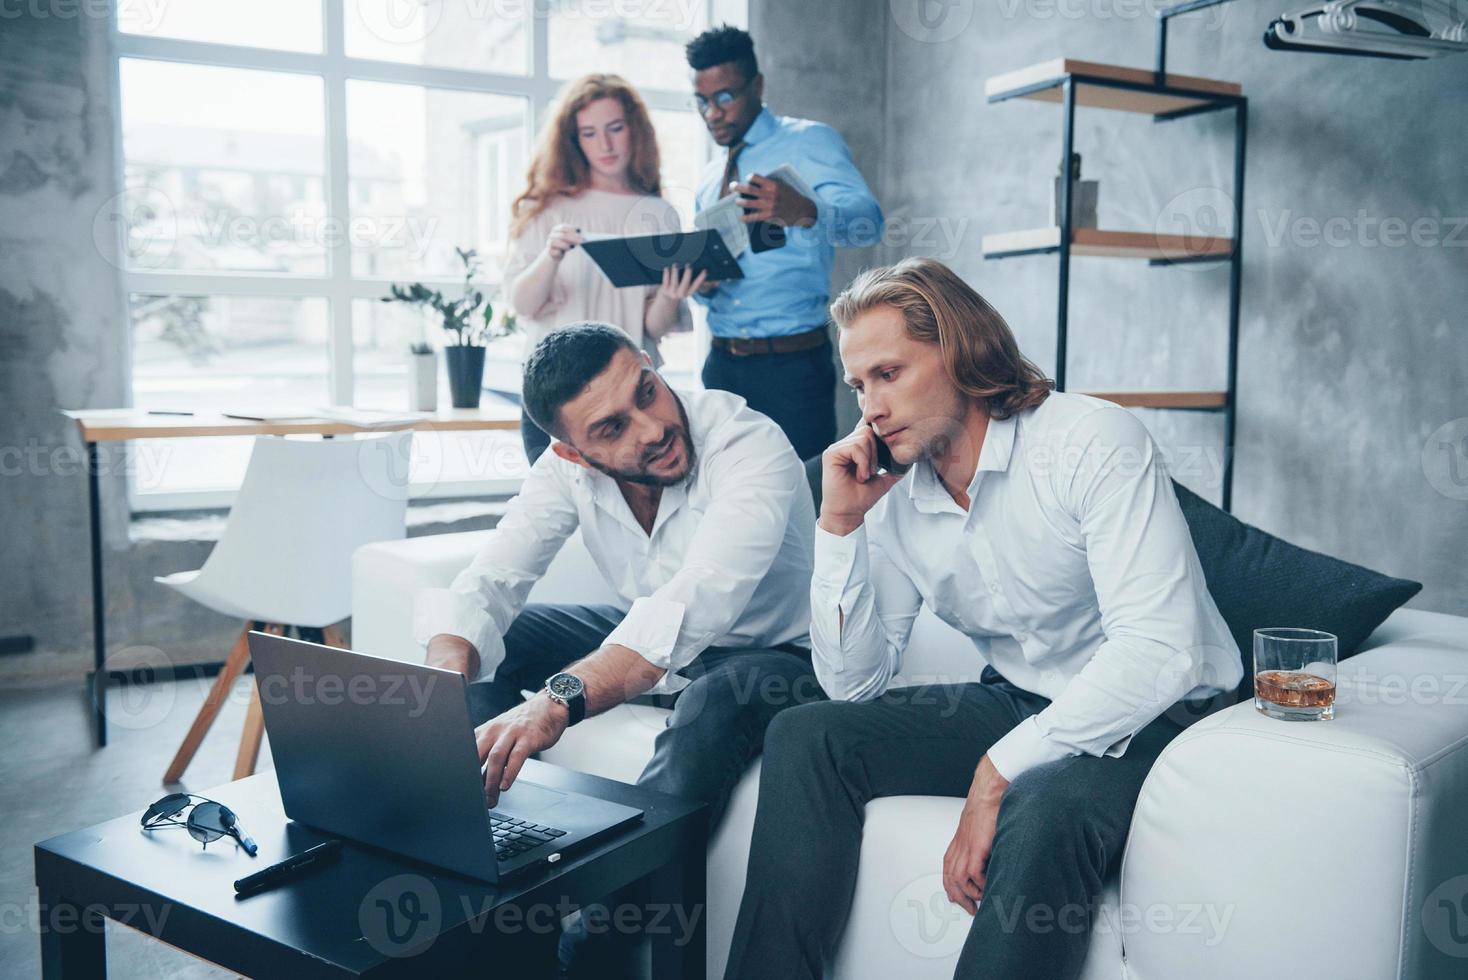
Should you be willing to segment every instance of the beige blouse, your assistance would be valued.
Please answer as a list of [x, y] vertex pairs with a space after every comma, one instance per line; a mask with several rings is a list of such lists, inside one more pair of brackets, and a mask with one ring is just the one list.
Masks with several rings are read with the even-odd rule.
[[[644, 316], [646, 305], [658, 286], [615, 288], [583, 249], [575, 248], [567, 252], [557, 268], [548, 299], [536, 310], [515, 310], [526, 339], [526, 354], [556, 327], [581, 320], [601, 320], [620, 327], [657, 357], [654, 341], [644, 335]], [[638, 235], [681, 230], [680, 217], [671, 204], [657, 195], [636, 196], [589, 189], [574, 197], [562, 196], [534, 218], [510, 244], [503, 272], [506, 289], [540, 255], [551, 227], [561, 222], [587, 233]], [[691, 329], [693, 321], [686, 301], [679, 304], [677, 331]]]

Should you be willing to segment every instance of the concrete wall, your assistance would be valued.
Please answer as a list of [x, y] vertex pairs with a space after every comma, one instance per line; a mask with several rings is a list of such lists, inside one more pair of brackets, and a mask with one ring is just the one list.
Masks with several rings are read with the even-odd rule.
[[[116, 185], [106, 21], [72, 12], [72, 16], [7, 16], [0, 24], [0, 380], [0, 516], [4, 560], [0, 562], [0, 635], [34, 634], [44, 652], [5, 659], [0, 671], [71, 669], [84, 662], [69, 654], [90, 641], [86, 484], [77, 440], [71, 424], [56, 413], [58, 408], [121, 404], [126, 382], [123, 297], [104, 217]], [[114, 471], [105, 475], [109, 545], [116, 549], [127, 533], [119, 478]]]
[[[83, 448], [74, 426], [59, 410], [124, 404], [128, 395], [128, 327], [117, 246], [119, 169], [113, 129], [114, 64], [109, 51], [107, 22], [93, 6], [43, 6], [8, 11], [0, 22], [0, 542], [0, 636], [32, 635], [36, 652], [0, 658], [0, 683], [81, 675], [93, 663], [87, 481]], [[156, 659], [142, 648], [157, 648], [175, 662], [216, 661], [227, 648], [239, 626], [154, 583], [152, 577], [199, 566], [207, 556], [221, 522], [131, 524], [126, 499], [127, 448], [103, 443], [100, 460], [109, 665], [117, 669]]]
[[[1240, 2], [1174, 20], [1169, 64], [1175, 71], [1237, 81], [1251, 99], [1246, 178], [1234, 510], [1239, 517], [1296, 543], [1425, 583], [1413, 606], [1468, 614], [1468, 347], [1468, 162], [1468, 101], [1468, 56], [1410, 63], [1271, 52], [1260, 43], [1268, 11]], [[1054, 371], [1056, 264], [1053, 256], [985, 262], [979, 248], [984, 233], [1043, 226], [1060, 149], [1059, 108], [1034, 102], [984, 103], [982, 82], [991, 75], [1061, 56], [1150, 67], [1156, 3], [1113, 3], [1108, 0], [961, 0], [919, 8], [922, 0], [789, 3], [754, 0], [749, 19], [767, 79], [767, 101], [776, 111], [824, 120], [841, 130], [888, 216], [884, 247], [838, 252], [833, 291], [864, 267], [923, 253], [950, 263], [1004, 312], [1027, 354]], [[1133, 262], [1080, 258], [1072, 263], [1069, 387], [1074, 390], [1220, 389], [1226, 380], [1227, 266], [1156, 268]], [[1228, 112], [1160, 125], [1133, 114], [1081, 109], [1076, 135], [1085, 175], [1102, 181], [1099, 216], [1102, 227], [1171, 232], [1206, 228], [1214, 214], [1231, 217], [1233, 122]], [[1219, 417], [1142, 411], [1181, 481], [1218, 500], [1224, 450]], [[842, 387], [841, 426], [854, 424], [856, 404]]]
[[[1239, 82], [1250, 99], [1234, 512], [1293, 542], [1426, 584], [1413, 606], [1468, 614], [1468, 190], [1468, 99], [1468, 55], [1411, 63], [1269, 51], [1259, 40], [1273, 8], [1242, 2], [1177, 18], [1168, 63], [1174, 71]], [[1049, 188], [1060, 157], [1060, 108], [1029, 100], [986, 105], [982, 85], [987, 76], [1061, 56], [1144, 67], [1152, 65], [1153, 5], [1091, 0], [1006, 0], [928, 4], [928, 29], [914, 17], [917, 0], [878, 4], [887, 25], [879, 195], [891, 218], [931, 230], [926, 239], [887, 249], [887, 257], [930, 254], [949, 262], [1005, 314], [1026, 350], [1046, 371], [1053, 368], [1057, 260], [1050, 256], [983, 261], [981, 235], [1046, 225]], [[1072, 265], [1069, 389], [1222, 389], [1225, 379], [1227, 268], [1154, 268], [1132, 261], [1076, 258]], [[1085, 176], [1101, 179], [1101, 227], [1171, 231], [1182, 217], [1202, 227], [1213, 207], [1230, 214], [1232, 121], [1228, 112], [1162, 124], [1128, 113], [1081, 109], [1077, 134]], [[1143, 411], [1182, 480], [1217, 499], [1221, 420]], [[815, 16], [789, 23], [816, 50], [824, 50], [831, 24]], [[869, 128], [866, 104], [854, 99], [841, 127]], [[837, 64], [882, 64], [880, 53], [847, 51]]]

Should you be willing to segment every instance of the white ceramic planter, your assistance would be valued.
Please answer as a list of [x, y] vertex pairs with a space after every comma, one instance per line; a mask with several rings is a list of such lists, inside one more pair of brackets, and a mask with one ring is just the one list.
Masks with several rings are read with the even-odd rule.
[[437, 378], [437, 367], [438, 361], [436, 351], [425, 354], [412, 353], [408, 354], [409, 411], [436, 412], [438, 391]]

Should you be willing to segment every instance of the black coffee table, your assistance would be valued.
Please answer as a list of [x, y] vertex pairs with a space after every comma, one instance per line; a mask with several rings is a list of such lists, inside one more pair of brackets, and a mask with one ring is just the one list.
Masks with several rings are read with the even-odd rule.
[[260, 848], [254, 859], [227, 838], [202, 849], [181, 827], [142, 833], [138, 812], [41, 842], [33, 848], [40, 905], [43, 974], [47, 978], [105, 977], [104, 916], [244, 975], [336, 978], [444, 975], [526, 977], [551, 975], [559, 917], [615, 890], [641, 881], [645, 901], [621, 908], [616, 928], [646, 932], [652, 944], [655, 978], [701, 978], [705, 971], [705, 808], [700, 804], [531, 760], [522, 773], [535, 783], [597, 796], [646, 811], [643, 820], [606, 841], [566, 856], [557, 864], [531, 869], [497, 887], [347, 841], [339, 862], [285, 886], [244, 900], [234, 898], [232, 881], [324, 840], [330, 836], [285, 818], [272, 771], [202, 793], [233, 808]]

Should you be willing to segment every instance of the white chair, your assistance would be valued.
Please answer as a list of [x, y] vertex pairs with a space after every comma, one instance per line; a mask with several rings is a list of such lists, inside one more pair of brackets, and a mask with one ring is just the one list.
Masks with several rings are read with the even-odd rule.
[[[332, 645], [343, 645], [334, 627], [351, 613], [351, 558], [360, 545], [405, 537], [411, 429], [384, 434], [350, 438], [301, 440], [272, 436], [258, 437], [224, 534], [200, 569], [160, 577], [155, 580], [218, 612], [246, 621], [201, 709], [163, 778], [165, 783], [178, 782], [248, 659], [247, 633], [253, 628], [275, 632], [310, 631]], [[233, 778], [252, 774], [264, 729], [257, 687], [252, 694]]]

